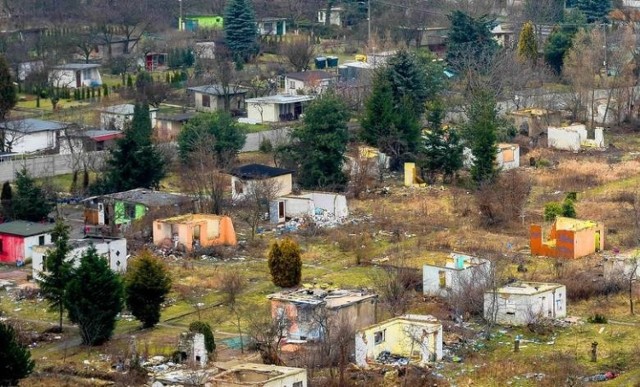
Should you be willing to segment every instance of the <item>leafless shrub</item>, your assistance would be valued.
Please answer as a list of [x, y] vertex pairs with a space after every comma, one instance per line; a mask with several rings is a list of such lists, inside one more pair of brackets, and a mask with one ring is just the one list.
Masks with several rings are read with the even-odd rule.
[[618, 293], [623, 289], [623, 285], [621, 281], [614, 279], [605, 280], [603, 277], [595, 277], [589, 270], [585, 270], [578, 268], [565, 268], [556, 281], [566, 286], [567, 290], [567, 296], [569, 300], [574, 301], [587, 300], [594, 297], [606, 296]]
[[514, 221], [517, 217], [524, 216], [524, 208], [530, 192], [532, 184], [525, 172], [515, 170], [511, 170], [504, 173], [493, 183], [483, 183], [475, 194], [476, 203], [480, 213], [480, 220], [483, 226], [488, 227], [493, 227]]
[[410, 305], [413, 294], [422, 284], [422, 277], [419, 270], [400, 266], [402, 267], [386, 267], [382, 274], [375, 278], [375, 282], [378, 286], [378, 292], [380, 300], [384, 303], [393, 316], [398, 316], [406, 313]]

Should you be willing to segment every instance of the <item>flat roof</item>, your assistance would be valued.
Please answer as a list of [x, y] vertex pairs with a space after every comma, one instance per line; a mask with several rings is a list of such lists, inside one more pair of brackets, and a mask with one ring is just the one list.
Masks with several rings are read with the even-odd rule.
[[194, 200], [187, 196], [166, 192], [149, 190], [145, 188], [138, 188], [132, 190], [110, 194], [91, 197], [83, 200], [85, 202], [101, 198], [108, 198], [128, 202], [142, 204], [148, 207], [159, 207], [182, 204]]
[[[87, 247], [90, 245], [96, 245], [102, 243], [110, 243], [116, 241], [125, 241], [126, 243], [126, 238], [88, 236], [81, 239], [75, 239], [69, 240], [69, 244], [72, 249]], [[38, 246], [34, 246], [34, 250], [45, 251], [56, 246], [52, 243]]]
[[[564, 285], [556, 283], [528, 282], [521, 281], [515, 282], [500, 288], [496, 290], [497, 293], [502, 294], [525, 295], [532, 295], [564, 287]], [[487, 293], [492, 293], [492, 291], [487, 291]]]
[[67, 64], [60, 65], [52, 67], [55, 69], [72, 70], [78, 70], [89, 69], [98, 68], [102, 66], [99, 64], [76, 63], [69, 63]]
[[104, 141], [113, 139], [121, 137], [124, 135], [122, 131], [114, 130], [110, 130], [93, 129], [84, 131], [82, 134], [96, 141]]
[[306, 369], [290, 367], [250, 363], [244, 363], [232, 367], [225, 371], [213, 376], [210, 380], [212, 382], [224, 382], [233, 383], [234, 385], [261, 386], [268, 382], [271, 382], [294, 375], [304, 373], [306, 379]]
[[168, 218], [161, 219], [157, 219], [156, 222], [175, 224], [187, 224], [193, 222], [198, 222], [204, 220], [219, 220], [225, 217], [220, 215], [206, 214], [183, 214], [185, 215], [180, 215]]
[[324, 304], [328, 308], [332, 309], [339, 308], [370, 299], [375, 299], [378, 295], [359, 290], [345, 290], [341, 289], [331, 290], [326, 290], [316, 288], [312, 289], [302, 289], [288, 290], [268, 295], [267, 298], [273, 300], [285, 301], [295, 303], [311, 305], [315, 306]]
[[598, 222], [590, 220], [581, 220], [572, 218], [562, 217], [557, 217], [555, 221], [556, 230], [568, 230], [577, 231], [590, 228], [596, 227], [598, 226]]
[[293, 173], [293, 170], [274, 167], [266, 165], [253, 163], [251, 164], [244, 165], [234, 169], [230, 173], [231, 175], [242, 179], [259, 179], [270, 178], [284, 175]]
[[285, 74], [285, 77], [297, 80], [304, 81], [314, 81], [337, 78], [337, 74], [333, 74], [325, 71], [317, 70], [311, 70], [309, 71], [297, 72], [289, 73]]
[[65, 129], [68, 125], [64, 123], [53, 121], [48, 121], [31, 118], [26, 118], [28, 119], [17, 120], [0, 123], [0, 128], [3, 128], [12, 131], [24, 133], [33, 133], [45, 131], [57, 131]]
[[223, 86], [216, 84], [209, 85], [204, 85], [200, 86], [190, 87], [187, 90], [201, 93], [211, 95], [225, 95], [226, 93], [234, 95], [237, 94], [246, 94], [248, 91], [248, 89], [236, 86], [228, 86], [227, 90], [225, 91]]
[[300, 95], [280, 94], [276, 95], [246, 99], [245, 102], [248, 103], [263, 103], [284, 104], [291, 103], [304, 102], [313, 100], [316, 96], [308, 95]]
[[[134, 114], [134, 110], [135, 106], [134, 104], [121, 104], [117, 105], [114, 105], [106, 107], [100, 111], [107, 113], [117, 114], [130, 115]], [[150, 106], [149, 109], [150, 112], [155, 111], [159, 110], [158, 109]]]
[[6, 234], [25, 237], [48, 233], [54, 229], [55, 224], [51, 223], [41, 223], [24, 221], [20, 220], [15, 220], [17, 221], [13, 221], [0, 224], [0, 234]]
[[175, 122], [185, 122], [196, 116], [198, 114], [195, 112], [184, 112], [186, 113], [181, 113], [166, 115], [160, 115], [156, 117], [156, 120], [159, 120]]
[[[432, 267], [443, 268], [453, 270], [464, 270], [473, 267], [479, 266], [491, 262], [487, 259], [474, 256], [456, 252], [452, 252], [446, 258], [438, 257], [434, 263], [426, 263], [422, 266], [428, 266]], [[456, 261], [462, 260], [462, 268], [456, 266]]]
[[442, 326], [441, 322], [435, 317], [431, 315], [404, 314], [378, 323], [367, 326], [358, 330], [360, 332], [365, 331], [386, 325], [388, 326], [392, 324], [398, 323], [403, 324], [412, 324], [410, 323], [419, 324], [437, 326]]

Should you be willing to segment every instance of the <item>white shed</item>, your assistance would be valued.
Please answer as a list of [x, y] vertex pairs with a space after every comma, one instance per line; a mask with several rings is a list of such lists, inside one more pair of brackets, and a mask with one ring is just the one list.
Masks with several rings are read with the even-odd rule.
[[439, 264], [427, 264], [423, 265], [423, 291], [425, 295], [438, 296], [444, 296], [451, 292], [458, 292], [463, 288], [466, 283], [482, 281], [486, 281], [487, 275], [492, 264], [489, 260], [454, 252], [449, 257]]
[[[100, 116], [101, 129], [114, 130], [123, 130], [125, 126], [125, 123], [130, 122], [133, 118], [135, 105], [131, 104], [121, 104], [107, 107], [102, 110]], [[156, 118], [158, 109], [153, 107], [149, 107], [149, 113], [152, 127], [155, 128], [157, 123]]]
[[0, 128], [5, 130], [4, 136], [5, 148], [8, 152], [19, 153], [30, 153], [55, 148], [57, 147], [59, 138], [67, 127], [67, 124], [53, 121], [47, 121], [31, 118], [18, 120], [0, 123]]
[[[79, 266], [81, 256], [92, 246], [96, 249], [97, 253], [102, 256], [107, 260], [112, 271], [120, 273], [124, 273], [127, 268], [127, 242], [126, 238], [86, 237], [83, 239], [71, 240], [70, 243], [72, 249], [68, 256], [72, 257], [74, 267]], [[40, 279], [40, 273], [44, 270], [44, 257], [51, 249], [55, 248], [54, 243], [35, 246], [32, 249], [32, 262], [33, 278]]]
[[307, 192], [296, 195], [293, 194], [280, 197], [270, 203], [270, 212], [269, 216], [272, 223], [280, 223], [286, 221], [287, 218], [301, 218], [307, 216], [320, 216], [337, 220], [347, 218], [349, 213], [346, 197], [341, 194], [325, 192]]
[[298, 120], [303, 113], [305, 104], [314, 99], [313, 95], [294, 95], [283, 94], [256, 98], [246, 99], [246, 104], [248, 120], [254, 122], [260, 123], [265, 122], [276, 122]]
[[99, 71], [100, 65], [98, 64], [72, 63], [56, 66], [55, 66], [49, 74], [49, 81], [56, 87], [76, 88], [85, 87], [97, 87], [102, 85], [101, 75]]
[[548, 318], [553, 319], [566, 317], [566, 288], [563, 284], [551, 283], [527, 282], [515, 282], [494, 291], [487, 291], [484, 295], [484, 318], [489, 319], [495, 314], [497, 323], [509, 325], [525, 325], [540, 318]]

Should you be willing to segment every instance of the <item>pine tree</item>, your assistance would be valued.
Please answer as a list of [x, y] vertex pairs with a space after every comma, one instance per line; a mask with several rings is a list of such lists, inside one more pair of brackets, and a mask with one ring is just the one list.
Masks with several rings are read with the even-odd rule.
[[473, 165], [471, 169], [471, 174], [475, 182], [479, 184], [493, 180], [497, 174], [497, 170], [495, 164], [495, 160], [497, 153], [497, 137], [496, 132], [497, 128], [496, 124], [497, 116], [495, 99], [488, 91], [482, 91], [473, 97], [470, 108], [468, 126], [467, 130], [471, 137], [471, 148], [474, 159]]
[[2, 185], [2, 190], [0, 194], [0, 201], [2, 205], [4, 217], [12, 217], [12, 200], [13, 196], [11, 182], [7, 181]]
[[349, 113], [343, 101], [332, 93], [325, 93], [323, 96], [313, 101], [305, 111], [304, 124], [293, 131], [292, 137], [296, 143], [294, 151], [296, 159], [299, 164], [299, 183], [304, 188], [310, 188], [331, 187], [335, 189], [343, 188], [347, 181], [346, 177], [342, 169], [349, 136], [347, 125], [349, 118]]
[[224, 23], [225, 43], [231, 52], [234, 60], [238, 65], [242, 65], [251, 59], [257, 52], [257, 31], [254, 11], [250, 0], [230, 0], [227, 4], [224, 13]]
[[142, 252], [139, 256], [129, 261], [127, 272], [124, 278], [126, 304], [133, 315], [143, 323], [143, 328], [150, 328], [156, 325], [160, 318], [160, 313], [161, 305], [164, 301], [171, 288], [171, 280], [167, 269], [161, 260], [154, 256], [148, 250]]
[[36, 185], [35, 181], [24, 167], [22, 170], [16, 173], [16, 194], [12, 201], [12, 206], [13, 214], [16, 219], [38, 222], [47, 218], [50, 212], [54, 209], [55, 205], [40, 187]]
[[421, 152], [421, 168], [428, 173], [428, 179], [431, 183], [435, 182], [437, 173], [442, 173], [444, 182], [451, 179], [456, 172], [462, 168], [463, 162], [463, 149], [458, 132], [453, 128], [444, 131], [442, 124], [445, 114], [444, 107], [440, 101], [435, 101], [430, 104], [429, 119], [430, 127], [424, 139], [424, 148]]
[[538, 55], [538, 50], [537, 43], [535, 35], [533, 23], [529, 21], [524, 24], [520, 33], [518, 44], [518, 56], [523, 60], [529, 61], [535, 65]]
[[35, 365], [29, 350], [18, 342], [17, 335], [12, 326], [0, 321], [0, 386], [14, 386], [18, 385], [19, 380], [26, 377], [32, 372]]
[[4, 121], [8, 112], [17, 104], [17, 91], [13, 82], [9, 67], [4, 56], [0, 56], [0, 121]]
[[590, 23], [602, 22], [606, 20], [609, 12], [612, 8], [612, 0], [574, 0], [572, 1], [568, 1], [568, 6], [572, 5], [574, 7], [583, 13], [586, 17], [587, 22]]
[[66, 287], [71, 278], [73, 268], [73, 264], [68, 258], [71, 248], [69, 241], [69, 226], [65, 225], [61, 219], [58, 219], [52, 234], [52, 240], [54, 241], [55, 247], [46, 253], [43, 260], [43, 269], [40, 275], [39, 285], [44, 298], [48, 301], [50, 310], [59, 312], [59, 332], [63, 330], [62, 323], [64, 307], [64, 302]]
[[470, 69], [474, 69], [481, 72], [488, 68], [487, 64], [491, 61], [493, 56], [498, 49], [498, 44], [493, 38], [491, 30], [495, 24], [495, 21], [484, 16], [475, 18], [459, 10], [455, 10], [448, 17], [451, 23], [450, 31], [448, 35], [447, 52], [446, 62], [453, 68], [459, 71], [466, 71]]
[[380, 140], [384, 137], [388, 135], [395, 118], [393, 95], [391, 85], [386, 76], [386, 72], [379, 72], [376, 77], [373, 83], [373, 89], [371, 95], [365, 104], [365, 112], [361, 123], [362, 129], [360, 133], [361, 139], [370, 146], [380, 146]]
[[98, 255], [96, 250], [92, 245], [81, 257], [80, 266], [73, 271], [72, 279], [68, 283], [64, 301], [64, 305], [68, 312], [69, 318], [72, 322], [78, 324], [83, 344], [92, 346], [99, 345], [109, 340], [115, 328], [117, 314], [121, 312], [123, 304], [123, 287], [117, 275], [111, 271], [106, 260]]
[[116, 145], [110, 152], [110, 156], [107, 162], [107, 169], [104, 181], [104, 189], [111, 192], [122, 191], [138, 188], [157, 188], [166, 174], [166, 170], [164, 160], [152, 142], [152, 130], [148, 104], [137, 104], [134, 110], [133, 118], [124, 131], [124, 137], [117, 140]]
[[302, 267], [301, 252], [297, 243], [289, 238], [285, 238], [279, 244], [276, 240], [271, 247], [268, 256], [268, 264], [273, 283], [277, 286], [287, 288], [299, 285], [301, 280], [301, 271]]

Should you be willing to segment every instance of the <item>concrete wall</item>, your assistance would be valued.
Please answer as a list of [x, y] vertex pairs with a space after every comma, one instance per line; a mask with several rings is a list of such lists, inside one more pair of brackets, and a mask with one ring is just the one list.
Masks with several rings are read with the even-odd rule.
[[[0, 161], [0, 181], [11, 181], [15, 180], [15, 173], [25, 167], [32, 177], [45, 177], [71, 173], [73, 170], [73, 164], [81, 164], [69, 154], [60, 155], [56, 154], [43, 156], [31, 157], [22, 159], [18, 157]], [[85, 154], [91, 168], [99, 168], [103, 165], [105, 157], [108, 155], [108, 151], [97, 151]]]
[[[386, 322], [358, 331], [355, 336], [355, 359], [358, 366], [366, 367], [369, 361], [374, 361], [382, 351], [389, 351], [390, 353], [410, 358], [416, 352], [420, 352], [420, 365], [424, 365], [428, 362], [442, 360], [442, 327], [440, 323], [413, 321], [398, 319], [392, 319]], [[376, 334], [383, 339], [376, 343]]]
[[260, 123], [263, 122], [279, 122], [279, 112], [278, 105], [273, 103], [265, 103], [247, 102], [247, 113], [248, 119], [253, 120]]
[[40, 236], [44, 236], [44, 244], [48, 244], [52, 243], [51, 236], [49, 232], [44, 234], [35, 235], [24, 238], [24, 259], [33, 258], [33, 250], [34, 246], [38, 246], [40, 243]]
[[[525, 325], [535, 318], [561, 318], [566, 317], [566, 287], [563, 286], [557, 289], [538, 293], [532, 295], [512, 294], [498, 294], [497, 299], [497, 313], [496, 322], [500, 324], [511, 325]], [[484, 296], [484, 316], [489, 319], [493, 303], [493, 293], [487, 291]]]
[[[458, 292], [463, 284], [468, 283], [472, 278], [476, 281], [485, 281], [486, 279], [483, 275], [488, 270], [489, 264], [488, 263], [477, 266], [471, 266], [461, 270], [442, 266], [428, 265], [423, 265], [423, 293], [427, 295], [444, 297], [451, 292]], [[445, 278], [445, 287], [440, 287], [440, 279], [441, 271]]]
[[519, 145], [515, 144], [501, 144], [498, 148], [498, 152], [496, 156], [496, 162], [499, 167], [503, 170], [508, 170], [520, 167], [520, 150]]
[[[194, 242], [196, 234], [196, 229], [199, 228], [199, 238], [198, 242], [200, 247], [206, 247], [216, 245], [234, 245], [237, 243], [235, 231], [230, 217], [226, 216], [221, 217], [213, 215], [194, 215], [194, 219], [180, 223], [166, 223], [161, 220], [157, 220], [153, 222], [153, 244], [160, 245], [167, 239], [181, 243], [187, 251], [192, 251], [194, 247]], [[174, 233], [177, 234], [177, 239], [174, 239]]]
[[549, 147], [562, 150], [579, 151], [582, 143], [587, 139], [587, 130], [585, 125], [573, 125], [569, 127], [549, 127], [547, 132], [548, 136], [548, 145]]
[[57, 144], [57, 131], [40, 131], [42, 132], [37, 132], [25, 134], [20, 133], [8, 132], [7, 136], [7, 140], [10, 141], [13, 139], [11, 146], [11, 152], [18, 153], [28, 153], [55, 148]]
[[[261, 180], [243, 180], [233, 175], [231, 180], [232, 198], [235, 200], [244, 198], [248, 193], [252, 192], [257, 184], [262, 184], [263, 180], [265, 185], [267, 185], [275, 191], [273, 196], [281, 196], [290, 194], [292, 190], [292, 174], [287, 174], [283, 175]], [[242, 189], [242, 194], [237, 190], [241, 185]]]

